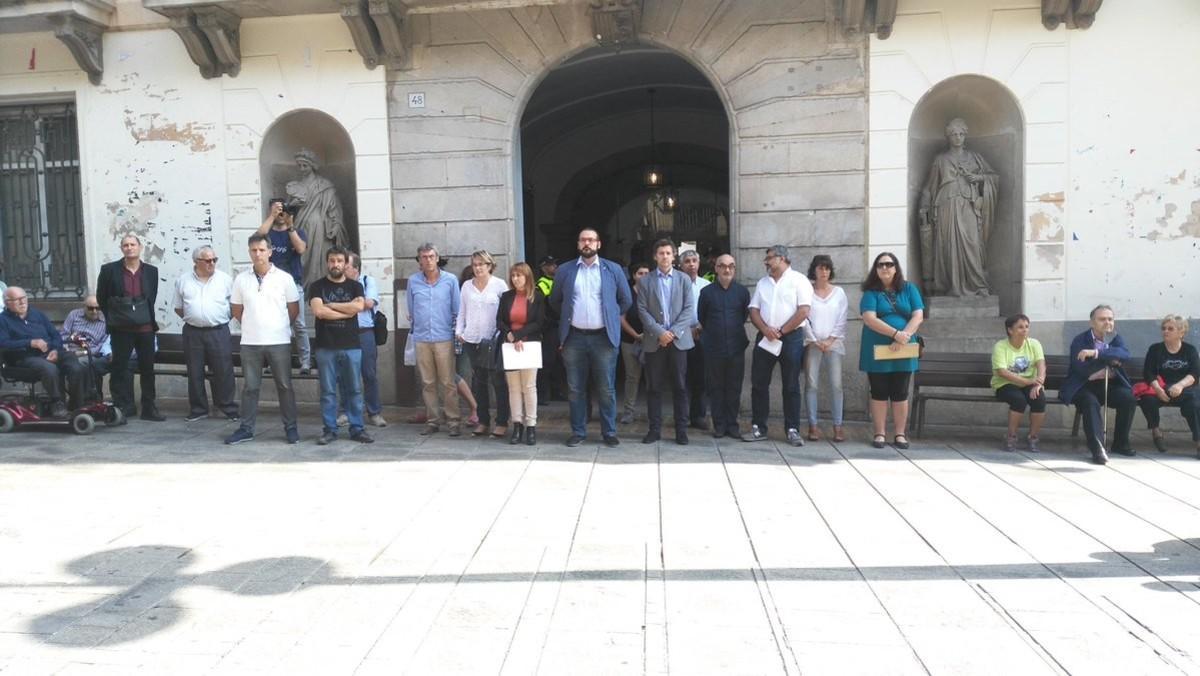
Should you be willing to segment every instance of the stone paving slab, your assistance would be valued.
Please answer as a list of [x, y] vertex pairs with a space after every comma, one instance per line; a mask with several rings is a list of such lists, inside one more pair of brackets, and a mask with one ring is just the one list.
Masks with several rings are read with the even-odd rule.
[[858, 428], [847, 443], [816, 442], [797, 449], [775, 441], [751, 444], [694, 433], [691, 446], [636, 443], [644, 430], [632, 427], [616, 450], [591, 441], [567, 450], [560, 406], [542, 414], [541, 446], [510, 446], [500, 440], [417, 436], [416, 425], [373, 430], [377, 444], [287, 445], [268, 411], [256, 442], [228, 448], [219, 442], [233, 427], [222, 421], [135, 422], [86, 437], [26, 429], [0, 439], [0, 674], [481, 674], [755, 674], [1200, 673], [1200, 462], [1182, 452], [1114, 458], [1106, 468], [1089, 465], [1082, 450], [1067, 440], [1048, 441], [1044, 454], [1005, 454], [979, 435], [923, 438], [907, 450], [871, 448]]

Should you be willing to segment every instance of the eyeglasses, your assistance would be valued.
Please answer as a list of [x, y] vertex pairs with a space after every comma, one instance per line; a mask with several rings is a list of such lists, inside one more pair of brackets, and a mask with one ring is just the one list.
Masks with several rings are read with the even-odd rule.
[[97, 306], [85, 306], [85, 310], [90, 311], [99, 311], [101, 307]]
[[585, 237], [580, 237], [578, 240], [579, 243], [586, 243], [597, 242], [601, 241], [597, 238]]
[[215, 258], [202, 258], [196, 259], [198, 262], [214, 264], [218, 262], [219, 258], [213, 257]]
[[22, 297], [5, 298], [5, 302], [11, 302], [16, 303], [27, 302], [27, 296], [20, 296]]
[[879, 261], [876, 265], [876, 269], [892, 268], [896, 268], [896, 261]]
[[722, 269], [731, 269], [736, 267], [737, 264], [731, 263], [729, 264], [716, 264], [715, 268]]

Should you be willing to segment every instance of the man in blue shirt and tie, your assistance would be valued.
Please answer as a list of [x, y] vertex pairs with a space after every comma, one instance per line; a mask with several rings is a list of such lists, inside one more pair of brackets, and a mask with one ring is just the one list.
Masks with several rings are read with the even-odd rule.
[[572, 432], [566, 443], [570, 447], [579, 446], [586, 437], [587, 405], [586, 399], [589, 376], [597, 383], [602, 435], [606, 445], [612, 447], [620, 444], [616, 434], [616, 403], [615, 372], [620, 340], [620, 318], [632, 303], [631, 292], [621, 266], [598, 256], [601, 240], [598, 231], [592, 228], [585, 228], [578, 233], [577, 244], [579, 259], [565, 263], [558, 268], [549, 301], [552, 308], [560, 313], [559, 334], [568, 383], [570, 416]]

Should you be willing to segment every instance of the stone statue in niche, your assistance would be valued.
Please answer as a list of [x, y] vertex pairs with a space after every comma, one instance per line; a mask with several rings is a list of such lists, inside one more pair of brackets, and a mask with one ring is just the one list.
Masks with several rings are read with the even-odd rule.
[[325, 263], [326, 253], [335, 246], [349, 248], [349, 240], [344, 221], [342, 206], [332, 182], [318, 174], [319, 163], [314, 152], [306, 148], [302, 148], [294, 155], [300, 174], [299, 178], [286, 184], [286, 206], [296, 209], [295, 226], [305, 231], [308, 239], [306, 252], [302, 255], [304, 287], [328, 274]]
[[964, 120], [957, 117], [948, 123], [945, 131], [950, 147], [934, 159], [919, 201], [919, 222], [922, 271], [927, 293], [942, 296], [989, 296], [989, 291], [985, 268], [986, 246], [993, 222], [1000, 178], [979, 153], [965, 149], [968, 128]]

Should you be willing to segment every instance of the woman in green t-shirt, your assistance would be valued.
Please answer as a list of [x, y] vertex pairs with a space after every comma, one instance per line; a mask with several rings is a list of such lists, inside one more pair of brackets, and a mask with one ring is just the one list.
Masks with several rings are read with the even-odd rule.
[[996, 343], [992, 352], [992, 362], [993, 376], [990, 381], [996, 397], [1010, 406], [1005, 450], [1011, 452], [1016, 450], [1017, 431], [1026, 408], [1030, 410], [1030, 424], [1027, 449], [1031, 452], [1039, 452], [1038, 435], [1045, 417], [1046, 399], [1044, 384], [1046, 376], [1046, 367], [1043, 349], [1039, 341], [1029, 337], [1030, 321], [1025, 314], [1017, 314], [1005, 319], [1007, 338]]

